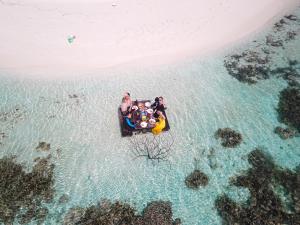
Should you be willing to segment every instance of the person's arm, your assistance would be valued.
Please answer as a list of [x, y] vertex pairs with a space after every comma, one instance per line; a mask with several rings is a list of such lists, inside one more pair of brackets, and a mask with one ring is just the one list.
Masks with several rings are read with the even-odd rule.
[[130, 128], [135, 128], [135, 125], [132, 123], [131, 122], [129, 118], [127, 116], [126, 119], [125, 119], [128, 126], [132, 127]]

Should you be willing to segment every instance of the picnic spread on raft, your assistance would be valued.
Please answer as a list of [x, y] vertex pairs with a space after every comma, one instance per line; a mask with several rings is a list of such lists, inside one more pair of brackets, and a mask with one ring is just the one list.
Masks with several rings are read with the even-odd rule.
[[118, 110], [119, 119], [120, 123], [121, 134], [123, 137], [130, 136], [134, 134], [141, 133], [152, 132], [154, 136], [159, 134], [164, 131], [168, 131], [170, 128], [166, 114], [166, 107], [163, 100], [163, 97], [156, 97], [154, 101], [148, 100], [139, 100], [131, 101], [130, 94], [126, 92], [123, 98], [122, 102]]

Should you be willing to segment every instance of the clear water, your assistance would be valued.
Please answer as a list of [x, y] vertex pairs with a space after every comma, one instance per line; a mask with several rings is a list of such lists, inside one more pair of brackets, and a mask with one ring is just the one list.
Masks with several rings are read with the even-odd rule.
[[[8, 77], [3, 73], [0, 77], [0, 112], [9, 112], [18, 106], [20, 117], [11, 115], [7, 121], [0, 121], [0, 129], [6, 133], [8, 137], [4, 138], [0, 147], [0, 157], [10, 154], [17, 155], [19, 161], [31, 166], [34, 158], [48, 154], [34, 150], [40, 141], [51, 143], [50, 153], [55, 164], [55, 180], [56, 198], [68, 193], [70, 200], [67, 204], [54, 204], [49, 206], [50, 213], [45, 224], [55, 224], [62, 219], [68, 209], [74, 206], [86, 206], [95, 203], [101, 199], [120, 200], [128, 202], [142, 210], [148, 202], [158, 199], [172, 201], [174, 218], [179, 217], [187, 225], [221, 224], [221, 220], [214, 207], [214, 202], [217, 196], [225, 192], [237, 201], [245, 201], [249, 195], [248, 190], [228, 186], [229, 178], [250, 167], [245, 156], [257, 146], [261, 146], [271, 154], [279, 165], [290, 168], [297, 166], [300, 161], [300, 138], [282, 140], [273, 131], [277, 125], [285, 126], [278, 122], [276, 110], [279, 92], [288, 85], [284, 80], [275, 78], [263, 81], [251, 86], [239, 82], [228, 74], [223, 64], [225, 54], [192, 60], [182, 64], [111, 75], [78, 80], [60, 81], [33, 80]], [[166, 99], [168, 107], [167, 113], [170, 121], [171, 133], [175, 138], [174, 147], [168, 162], [153, 163], [143, 158], [135, 159], [128, 138], [121, 138], [117, 113], [117, 109], [122, 93], [127, 90], [136, 98], [147, 99], [162, 95]], [[230, 127], [242, 133], [244, 141], [237, 149], [224, 149], [214, 137], [216, 129]], [[195, 158], [199, 160], [197, 167], [207, 174], [210, 180], [207, 186], [196, 191], [188, 189], [184, 183], [184, 179], [195, 167]], [[276, 63], [280, 65], [285, 58], [300, 59], [300, 43], [299, 37], [281, 50], [277, 49], [278, 57]], [[208, 149], [214, 147], [217, 166], [214, 170], [209, 165]], [[70, 98], [75, 93], [79, 98]], [[247, 43], [248, 49], [252, 45]]]

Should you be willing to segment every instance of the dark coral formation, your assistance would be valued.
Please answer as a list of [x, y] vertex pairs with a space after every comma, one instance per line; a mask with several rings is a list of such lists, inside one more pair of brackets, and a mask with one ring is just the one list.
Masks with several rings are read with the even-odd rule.
[[7, 139], [7, 135], [3, 132], [0, 132], [0, 144], [1, 146], [3, 141], [6, 137]]
[[[218, 211], [223, 220], [223, 224], [257, 224], [261, 225], [280, 224], [300, 224], [300, 166], [294, 171], [287, 169], [283, 169], [279, 167], [273, 162], [272, 158], [261, 150], [257, 149], [248, 154], [248, 160], [252, 167], [241, 175], [231, 180], [231, 184], [240, 187], [248, 188], [251, 195], [247, 202], [239, 204], [230, 199], [225, 193], [216, 200], [215, 204]], [[290, 201], [286, 204], [280, 196], [278, 189], [283, 188], [285, 193], [289, 196]]]
[[299, 18], [295, 15], [291, 14], [290, 15], [286, 15], [285, 18], [292, 21], [297, 21], [298, 19]]
[[267, 79], [269, 78], [269, 73], [270, 69], [268, 65], [269, 59], [269, 58], [268, 54], [264, 53], [260, 53], [255, 51], [246, 51], [239, 55], [237, 55], [237, 54], [229, 56], [225, 59], [224, 64], [229, 74], [241, 82], [249, 84], [255, 84], [258, 80]]
[[18, 219], [18, 223], [24, 224], [34, 220], [40, 223], [45, 219], [48, 211], [42, 204], [52, 201], [54, 192], [53, 185], [54, 184], [53, 175], [54, 165], [49, 163], [48, 159], [40, 159], [33, 167], [32, 172], [26, 172], [24, 167], [20, 164], [16, 162], [15, 157], [5, 157], [0, 160], [0, 223], [11, 224]]
[[1, 112], [0, 113], [0, 122], [7, 122], [7, 121], [12, 123], [16, 123], [18, 121], [23, 119], [24, 118], [24, 114], [23, 110], [21, 110], [19, 106], [17, 106], [7, 111]]
[[4, 144], [4, 139], [10, 136], [10, 132], [14, 127], [17, 123], [25, 118], [25, 112], [21, 107], [17, 106], [7, 109], [0, 109], [0, 146]]
[[242, 141], [242, 135], [236, 131], [230, 128], [222, 128], [224, 129], [219, 128], [216, 132], [215, 134], [215, 138], [217, 139], [221, 138], [222, 146], [229, 148], [233, 148], [239, 146]]
[[64, 224], [67, 225], [105, 225], [119, 224], [126, 225], [172, 225], [176, 223], [178, 225], [180, 224], [180, 219], [176, 219], [173, 222], [172, 215], [172, 210], [170, 202], [156, 201], [149, 203], [143, 211], [142, 215], [138, 215], [135, 209], [128, 204], [119, 202], [112, 203], [109, 201], [103, 201], [96, 205], [93, 205], [87, 208], [74, 208], [70, 210], [66, 215], [64, 219]]
[[297, 36], [297, 32], [295, 31], [288, 31], [286, 35], [286, 37], [285, 41], [288, 41], [295, 40], [296, 36]]
[[298, 132], [295, 129], [291, 128], [283, 128], [278, 126], [278, 127], [275, 128], [274, 132], [279, 135], [280, 138], [285, 140], [286, 139], [292, 138], [296, 136], [298, 136]]
[[297, 129], [299, 133], [300, 131], [300, 89], [295, 87], [288, 87], [280, 92], [280, 97], [277, 110], [279, 115], [279, 120], [284, 123]]
[[286, 24], [288, 23], [284, 20], [286, 19], [280, 19], [279, 21], [274, 24], [274, 29], [277, 31], [281, 31], [283, 28], [285, 24]]
[[[142, 217], [139, 219], [137, 224], [142, 225], [153, 225], [157, 224], [164, 225], [171, 225], [173, 224], [171, 203], [167, 202], [159, 201], [156, 201], [149, 203], [144, 210], [143, 213]], [[178, 223], [179, 219], [177, 218], [176, 220], [178, 225]]]
[[283, 41], [281, 39], [277, 38], [273, 37], [275, 36], [269, 35], [266, 37], [266, 44], [274, 47], [282, 47], [283, 45]]
[[43, 142], [39, 142], [38, 147], [37, 145], [36, 150], [47, 151], [51, 150], [50, 149], [50, 143]]
[[[224, 59], [224, 64], [229, 74], [241, 82], [249, 84], [255, 84], [260, 80], [264, 80], [269, 78], [274, 74], [270, 70], [270, 63], [273, 57], [276, 53], [276, 48], [280, 47], [284, 48], [285, 44], [291, 41], [296, 39], [296, 37], [299, 33], [299, 29], [287, 29], [290, 27], [295, 27], [300, 25], [298, 18], [294, 15], [288, 15], [276, 22], [274, 25], [272, 32], [271, 32], [265, 36], [265, 40], [262, 41], [254, 47], [251, 47], [251, 50], [246, 50], [239, 53], [228, 56]], [[261, 47], [262, 45], [266, 45], [266, 47]]]
[[288, 63], [289, 64], [285, 67], [279, 67], [271, 71], [271, 73], [278, 76], [278, 77], [282, 77], [284, 79], [288, 82], [289, 86], [296, 87], [300, 87], [300, 63], [296, 60], [289, 60]]
[[186, 177], [185, 182], [186, 186], [189, 188], [193, 189], [197, 189], [201, 186], [206, 186], [208, 184], [209, 180], [208, 176], [204, 173], [199, 170], [196, 169]]
[[67, 203], [69, 200], [69, 196], [67, 194], [63, 194], [59, 199], [58, 202], [61, 204]]

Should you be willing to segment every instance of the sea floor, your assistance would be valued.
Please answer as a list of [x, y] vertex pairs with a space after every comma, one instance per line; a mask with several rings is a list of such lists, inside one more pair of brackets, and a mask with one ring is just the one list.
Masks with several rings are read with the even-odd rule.
[[[0, 131], [6, 134], [0, 140], [0, 157], [16, 155], [18, 161], [30, 168], [35, 158], [50, 155], [55, 167], [55, 200], [65, 193], [70, 197], [68, 203], [60, 204], [55, 201], [47, 206], [50, 211], [44, 224], [56, 224], [63, 219], [67, 210], [78, 205], [83, 207], [97, 203], [100, 199], [120, 200], [131, 204], [141, 211], [148, 202], [158, 200], [171, 201], [174, 218], [180, 218], [185, 225], [221, 224], [221, 219], [215, 207], [215, 199], [224, 192], [237, 202], [245, 202], [250, 195], [247, 189], [229, 186], [229, 179], [250, 167], [246, 155], [257, 147], [262, 148], [273, 156], [276, 163], [283, 167], [293, 169], [300, 164], [300, 137], [284, 140], [274, 133], [275, 126], [286, 126], [279, 122], [277, 108], [280, 91], [288, 85], [283, 78], [271, 77], [252, 85], [241, 82], [229, 75], [224, 65], [224, 57], [244, 49], [251, 49], [258, 44], [251, 41], [240, 46], [221, 54], [192, 60], [181, 64], [128, 72], [120, 74], [97, 76], [79, 80], [55, 81], [9, 77], [4, 74], [0, 75], [0, 112], [2, 116], [0, 120]], [[117, 111], [122, 95], [125, 91], [129, 91], [133, 99], [153, 99], [157, 96], [162, 96], [166, 99], [168, 117], [171, 129], [166, 136], [175, 140], [166, 161], [155, 161], [142, 157], [136, 158], [133, 152], [133, 147], [128, 138], [121, 138]], [[284, 48], [271, 47], [274, 51], [274, 59], [271, 63], [275, 67], [279, 66], [289, 59], [300, 61], [300, 39], [297, 35], [295, 40], [285, 43]], [[214, 136], [217, 129], [229, 127], [241, 133], [243, 138], [242, 144], [235, 148], [224, 148]], [[209, 179], [208, 185], [197, 190], [192, 190], [186, 187], [184, 178], [196, 168], [208, 175]], [[39, 142], [50, 143], [50, 149], [45, 151], [36, 150]], [[261, 34], [256, 39], [264, 45], [265, 34]], [[211, 147], [214, 151], [214, 166], [211, 165]], [[294, 29], [294, 25], [285, 29]]]

